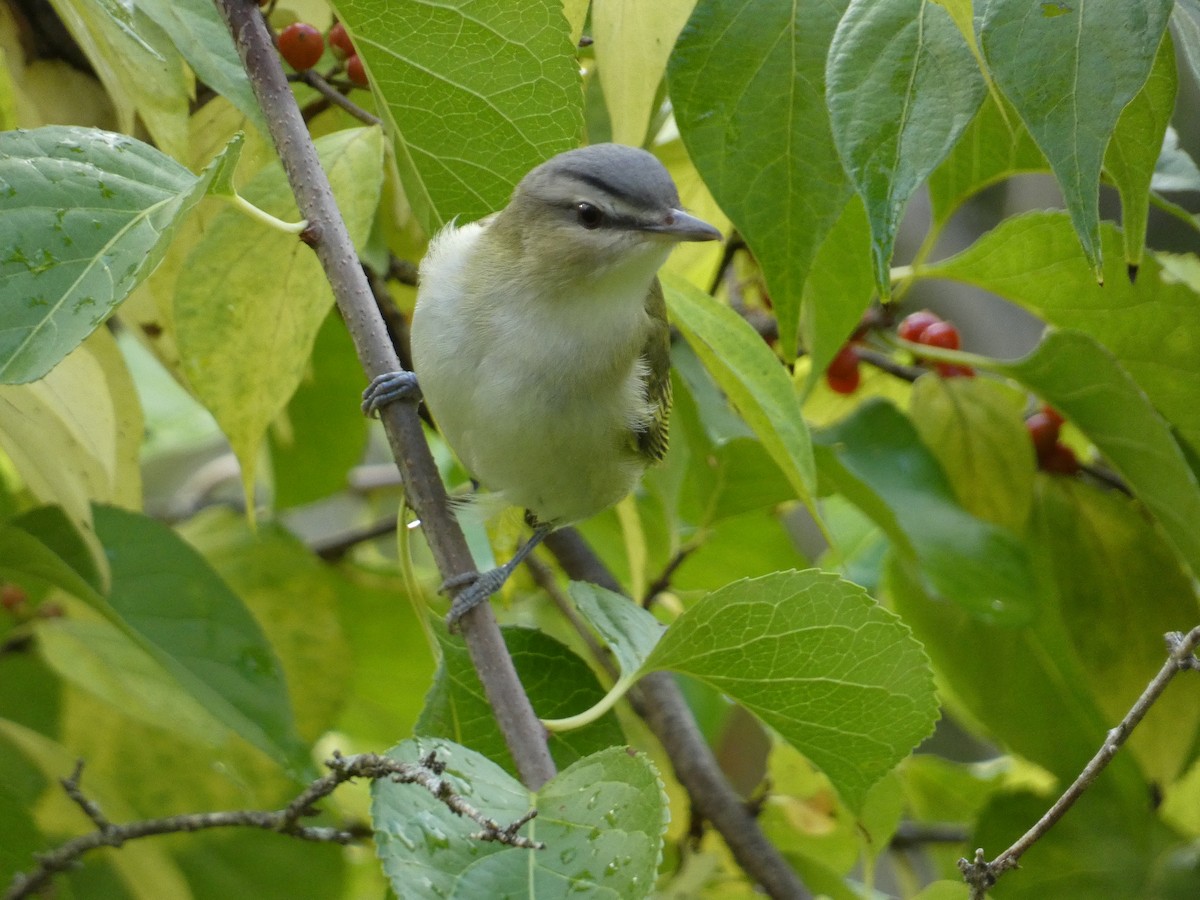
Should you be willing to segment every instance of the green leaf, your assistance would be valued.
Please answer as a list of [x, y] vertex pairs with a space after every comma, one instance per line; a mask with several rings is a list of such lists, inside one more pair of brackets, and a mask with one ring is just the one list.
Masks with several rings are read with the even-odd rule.
[[205, 561], [165, 526], [143, 516], [110, 507], [96, 507], [96, 531], [108, 553], [112, 570], [112, 587], [106, 603], [84, 597], [167, 670], [204, 707], [234, 731], [278, 761], [302, 769], [307, 767], [306, 749], [296, 733], [281, 666], [256, 621]]
[[223, 723], [190, 694], [152, 655], [108, 623], [61, 618], [38, 621], [36, 625], [38, 648], [46, 662], [58, 675], [81, 690], [106, 702], [122, 714], [159, 729], [166, 729], [190, 742], [212, 747], [227, 739], [229, 732]]
[[435, 4], [390, 2], [386, 0], [337, 0], [334, 8], [353, 40], [379, 98], [407, 199], [426, 233], [432, 233], [455, 216], [469, 222], [502, 207], [517, 182], [535, 165], [580, 143], [583, 124], [579, 69], [561, 0], [534, 0], [517, 4], [478, 4], [468, 0], [449, 0]]
[[[961, 719], [973, 723], [982, 735], [1050, 771], [1065, 785], [1073, 780], [1101, 744], [1113, 722], [1107, 721], [1095, 705], [1080, 663], [1056, 607], [1056, 594], [1044, 589], [1030, 623], [1001, 627], [983, 622], [960, 607], [929, 597], [895, 556], [885, 578], [892, 607], [911, 628], [931, 658], [949, 708]], [[1146, 785], [1130, 755], [1118, 753], [1103, 776], [1114, 781], [1123, 801], [1144, 810]]]
[[873, 0], [852, 0], [832, 40], [827, 71], [829, 113], [837, 149], [866, 207], [871, 228], [876, 287], [883, 298], [890, 296], [890, 267], [897, 230], [910, 196], [950, 151], [975, 114], [986, 93], [986, 85], [968, 43], [945, 8], [927, 0], [898, 0], [884, 4]]
[[0, 288], [6, 297], [0, 324], [0, 382], [17, 383], [39, 379], [85, 339], [158, 264], [182, 218], [196, 204], [222, 170], [236, 162], [242, 139], [236, 137], [199, 177], [150, 146], [123, 135], [89, 129], [53, 126], [31, 131], [0, 132]]
[[696, 4], [696, 0], [668, 0], [648, 4], [641, 0], [595, 0], [592, 5], [592, 37], [598, 73], [612, 126], [612, 141], [638, 147], [654, 136], [647, 134], [661, 82], [675, 41]]
[[666, 629], [653, 615], [629, 598], [587, 582], [571, 582], [568, 591], [579, 612], [600, 635], [615, 658], [622, 673], [628, 675], [637, 671], [652, 651]]
[[803, 287], [820, 245], [844, 207], [851, 191], [834, 146], [825, 98], [825, 68], [830, 40], [848, 1], [784, 0], [701, 0], [678, 41], [668, 66], [669, 90], [680, 131], [698, 172], [751, 248], [762, 268], [777, 317], [782, 351], [789, 360], [795, 358]]
[[864, 512], [889, 535], [901, 557], [916, 566], [921, 581], [934, 595], [988, 621], [1014, 623], [1028, 619], [1037, 603], [1039, 592], [1026, 548], [1011, 531], [974, 517], [960, 504], [944, 471], [908, 419], [888, 402], [873, 400], [861, 405], [853, 415], [816, 436], [822, 478]]
[[676, 620], [648, 658], [643, 671], [668, 669], [702, 680], [747, 708], [822, 768], [848, 805], [859, 809], [869, 788], [933, 731], [938, 706], [927, 658], [902, 621], [873, 601], [861, 587], [811, 569], [804, 572], [786, 572], [735, 582], [708, 595]]
[[1200, 272], [1190, 258], [1145, 258], [1136, 284], [1130, 284], [1123, 267], [1121, 237], [1114, 228], [1101, 229], [1107, 263], [1105, 283], [1102, 289], [1080, 256], [1067, 217], [1060, 213], [1036, 212], [1009, 218], [962, 253], [922, 270], [923, 275], [953, 279], [980, 287], [1021, 306], [1060, 328], [1082, 331], [1106, 347], [1189, 444], [1200, 448], [1200, 405], [1194, 401], [1200, 394], [1200, 304], [1197, 300]]
[[330, 311], [315, 337], [311, 358], [311, 374], [302, 380], [281, 418], [269, 432], [275, 505], [279, 509], [311, 503], [347, 488], [349, 471], [362, 460], [368, 437], [369, 422], [357, 405], [347, 401], [363, 388], [363, 372], [344, 321], [335, 311]]
[[811, 507], [815, 486], [815, 470], [810, 437], [793, 387], [784, 367], [748, 323], [735, 312], [685, 281], [664, 274], [663, 285], [672, 321], [683, 333], [687, 341], [787, 478], [799, 498]]
[[1089, 0], [1072, 4], [1033, 3], [1028, 0], [987, 0], [981, 12], [980, 44], [995, 81], [1014, 106], [1049, 161], [1066, 199], [1066, 203], [1086, 256], [1098, 279], [1102, 277], [1102, 254], [1098, 201], [1100, 170], [1105, 151], [1123, 110], [1148, 79], [1174, 0], [1152, 0], [1132, 4], [1124, 0]]
[[934, 226], [941, 228], [966, 200], [998, 181], [1021, 172], [1049, 170], [1049, 164], [1028, 131], [1008, 105], [990, 95], [984, 101], [972, 123], [963, 133], [952, 151], [930, 176], [928, 183]]
[[1177, 79], [1174, 49], [1169, 35], [1164, 35], [1148, 79], [1122, 113], [1104, 157], [1104, 168], [1116, 184], [1121, 198], [1126, 262], [1132, 273], [1137, 271], [1144, 249], [1151, 185], [1175, 103]]
[[138, 0], [137, 8], [167, 33], [174, 45], [204, 84], [226, 98], [244, 115], [265, 133], [266, 123], [228, 29], [217, 10], [216, 5], [208, 0]]
[[188, 100], [192, 93], [191, 79], [187, 76], [178, 51], [167, 34], [136, 4], [115, 0], [52, 0], [51, 5], [91, 64], [117, 110], [120, 130], [128, 134], [136, 133], [135, 116], [141, 120], [162, 152], [178, 159], [186, 157]]
[[861, 199], [855, 196], [850, 201], [820, 247], [802, 293], [801, 334], [810, 358], [810, 367], [804, 390], [807, 394], [859, 324], [874, 295], [874, 269], [871, 261], [870, 228]]
[[279, 660], [290, 692], [297, 731], [303, 739], [314, 741], [333, 727], [335, 719], [346, 701], [356, 660], [344, 634], [342, 623], [347, 593], [361, 590], [361, 585], [346, 583], [337, 570], [321, 561], [302, 541], [278, 523], [263, 523], [254, 529], [234, 508], [213, 507], [195, 516], [178, 529], [181, 536], [202, 555], [243, 602], [262, 627], [266, 639]]
[[546, 844], [545, 850], [528, 850], [470, 838], [479, 825], [454, 813], [422, 787], [377, 780], [372, 785], [372, 815], [377, 851], [397, 895], [406, 897], [417, 884], [425, 895], [449, 898], [502, 897], [547, 898], [580, 895], [616, 900], [649, 895], [654, 885], [667, 818], [665, 799], [657, 774], [648, 759], [623, 747], [608, 748], [578, 761], [532, 794], [502, 769], [475, 751], [439, 740], [417, 739], [406, 741], [389, 751], [389, 757], [414, 764], [432, 751], [446, 767], [443, 780], [477, 810], [503, 826], [515, 821], [535, 807], [540, 814], [518, 832]]
[[[443, 656], [414, 733], [450, 739], [490, 758], [515, 775], [516, 770], [478, 676], [461, 638], [448, 635], [443, 627], [435, 629]], [[539, 718], [554, 719], [572, 715], [595, 705], [605, 694], [588, 665], [561, 643], [542, 632], [526, 628], [510, 627], [503, 629], [505, 641], [526, 694]], [[562, 768], [592, 753], [626, 741], [616, 717], [611, 711], [587, 726], [567, 732], [551, 734], [547, 742], [554, 760]]]
[[[305, 375], [316, 336], [331, 307], [334, 296], [315, 253], [295, 236], [266, 226], [232, 207], [215, 216], [190, 254], [174, 296], [174, 315], [182, 368], [192, 388], [219, 423], [239, 459], [248, 497], [252, 492], [257, 462], [268, 427], [284, 408]], [[380, 196], [383, 171], [383, 142], [379, 128], [345, 129], [318, 139], [315, 144], [353, 241], [361, 247], [367, 239]], [[280, 164], [272, 164], [256, 176], [241, 193], [247, 200], [285, 221], [299, 216]]]
[[1182, 560], [1196, 573], [1200, 573], [1200, 533], [1195, 526], [1200, 520], [1200, 484], [1165, 422], [1117, 360], [1086, 335], [1065, 331], [1048, 333], [1036, 350], [1018, 362], [999, 365], [999, 370], [1022, 383], [1044, 398], [1083, 431], [1161, 524]]
[[1171, 21], [1184, 58], [1191, 72], [1194, 81], [1200, 82], [1200, 0], [1176, 0], [1172, 12]]
[[1023, 421], [1026, 394], [998, 381], [962, 378], [944, 379], [930, 376], [919, 378], [912, 388], [909, 413], [923, 443], [932, 451], [954, 488], [957, 499], [973, 515], [1021, 534], [1026, 529], [1031, 507], [1035, 465], [1033, 448]]
[[[1081, 660], [1096, 703], [1110, 722], [1120, 721], [1165, 659], [1163, 634], [1188, 627], [1197, 620], [1197, 594], [1188, 575], [1159, 529], [1155, 528], [1137, 502], [1117, 492], [1103, 491], [1071, 478], [1046, 478], [1040, 493], [1040, 528], [1035, 540], [1043, 550], [1057, 581], [1063, 619]], [[1192, 753], [1200, 722], [1200, 679], [1180, 679], [1158, 699], [1130, 737], [1128, 745], [1148, 781], [1169, 786], [1181, 774]]]

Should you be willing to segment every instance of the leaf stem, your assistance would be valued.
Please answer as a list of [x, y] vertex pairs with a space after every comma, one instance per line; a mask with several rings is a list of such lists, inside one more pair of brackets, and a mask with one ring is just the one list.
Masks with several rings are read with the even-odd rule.
[[232, 194], [222, 194], [216, 195], [226, 200], [249, 217], [273, 229], [290, 234], [301, 234], [309, 225], [308, 219], [302, 219], [297, 222], [288, 222], [274, 216], [258, 207], [234, 191]]

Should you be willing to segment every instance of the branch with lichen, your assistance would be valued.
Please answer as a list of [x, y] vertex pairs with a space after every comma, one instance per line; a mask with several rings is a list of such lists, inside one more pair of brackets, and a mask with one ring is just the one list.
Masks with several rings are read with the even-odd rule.
[[2, 900], [20, 900], [48, 888], [54, 876], [75, 866], [84, 854], [102, 847], [119, 847], [131, 840], [158, 835], [230, 827], [242, 827], [266, 830], [308, 841], [347, 844], [362, 836], [348, 829], [303, 824], [303, 820], [318, 814], [314, 804], [333, 793], [340, 785], [355, 778], [386, 779], [401, 784], [419, 784], [454, 813], [474, 821], [481, 829], [470, 837], [484, 842], [497, 842], [524, 849], [544, 849], [544, 845], [516, 833], [536, 815], [536, 809], [505, 826], [484, 815], [450, 787], [450, 783], [442, 777], [445, 766], [432, 752], [414, 764], [370, 753], [344, 757], [336, 752], [325, 764], [329, 772], [306, 787], [284, 808], [277, 810], [239, 810], [195, 813], [117, 824], [110, 821], [97, 803], [85, 794], [81, 786], [84, 763], [79, 761], [70, 777], [59, 780], [65, 792], [95, 826], [95, 830], [71, 840], [50, 851], [36, 855], [36, 867], [28, 873], [16, 873]]

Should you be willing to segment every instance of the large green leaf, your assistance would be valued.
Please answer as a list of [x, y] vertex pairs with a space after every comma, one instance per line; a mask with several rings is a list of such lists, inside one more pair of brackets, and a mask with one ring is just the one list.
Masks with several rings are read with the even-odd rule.
[[946, 9], [928, 0], [901, 0], [881, 4], [878, 0], [852, 0], [834, 35], [828, 58], [828, 103], [834, 139], [851, 178], [866, 206], [870, 223], [876, 288], [885, 299], [890, 293], [890, 265], [897, 231], [910, 196], [950, 151], [977, 111], [987, 87], [965, 38]]
[[[418, 734], [447, 738], [486, 756], [514, 774], [516, 770], [482, 685], [463, 641], [440, 628], [436, 631], [443, 655], [414, 732]], [[597, 703], [605, 694], [587, 664], [554, 638], [534, 629], [512, 627], [503, 629], [505, 640], [522, 684], [539, 718], [556, 719], [581, 712]], [[551, 753], [560, 768], [592, 753], [625, 741], [615, 715], [610, 712], [593, 723], [572, 731], [555, 733], [548, 739]]]
[[971, 124], [963, 133], [952, 151], [930, 176], [928, 182], [934, 226], [941, 228], [966, 200], [999, 180], [1021, 172], [1049, 170], [1049, 164], [1023, 124], [1009, 105], [989, 93]]
[[922, 270], [925, 275], [955, 279], [988, 290], [1025, 308], [1057, 326], [1087, 333], [1107, 349], [1191, 447], [1200, 447], [1200, 406], [1194, 400], [1200, 393], [1200, 305], [1197, 301], [1200, 271], [1190, 258], [1145, 258], [1135, 285], [1125, 276], [1120, 233], [1109, 227], [1102, 229], [1107, 274], [1103, 288], [1098, 286], [1088, 266], [1079, 256], [1069, 221], [1062, 213], [1035, 212], [1008, 219], [962, 253]]
[[1195, 574], [1200, 571], [1200, 484], [1168, 426], [1136, 384], [1111, 355], [1084, 334], [1066, 331], [1049, 333], [1033, 353], [1019, 361], [1000, 366], [1001, 370], [1045, 398], [1081, 429], [1098, 448], [1139, 499], [1153, 512], [1180, 556]]
[[236, 137], [199, 177], [149, 145], [123, 135], [89, 129], [53, 126], [36, 130], [0, 133], [0, 297], [0, 382], [16, 383], [39, 379], [88, 336], [158, 264], [182, 218], [236, 161], [242, 139]]
[[91, 64], [117, 110], [120, 130], [128, 134], [136, 133], [136, 118], [140, 118], [161, 150], [178, 159], [185, 158], [187, 143], [188, 98], [192, 93], [191, 79], [171, 38], [138, 4], [117, 0], [51, 0], [51, 5]]
[[[174, 319], [183, 372], [192, 388], [220, 424], [239, 459], [248, 496], [253, 485], [258, 457], [268, 427], [285, 407], [307, 371], [315, 338], [333, 303], [333, 294], [314, 252], [294, 235], [269, 227], [231, 207], [215, 216], [187, 258], [186, 275], [176, 283]], [[379, 202], [383, 173], [383, 141], [379, 128], [344, 129], [317, 140], [316, 145], [351, 236], [358, 246], [365, 244]], [[242, 190], [246, 199], [281, 219], [294, 219], [299, 215], [281, 166], [272, 163]]]
[[924, 586], [942, 600], [959, 606], [984, 619], [1010, 623], [1027, 620], [1038, 602], [1039, 592], [1027, 550], [1012, 531], [974, 517], [961, 505], [943, 469], [910, 422], [899, 410], [885, 401], [875, 400], [863, 404], [851, 417], [816, 435], [821, 478], [866, 513], [887, 533], [902, 558], [914, 565]]
[[1090, 0], [1073, 3], [1038, 3], [1027, 0], [986, 0], [980, 13], [980, 43], [992, 75], [1046, 155], [1062, 189], [1068, 209], [1087, 258], [1098, 278], [1102, 276], [1102, 254], [1098, 199], [1100, 173], [1105, 151], [1122, 111], [1147, 81], [1166, 26], [1174, 0], [1148, 0], [1132, 4], [1125, 0]]
[[696, 4], [696, 0], [668, 0], [648, 4], [642, 0], [594, 0], [591, 13], [594, 50], [599, 77], [612, 128], [612, 141], [639, 147], [654, 136], [647, 133], [671, 51], [680, 32]]
[[136, 7], [166, 32], [177, 49], [205, 85], [227, 98], [237, 109], [265, 133], [266, 123], [228, 29], [217, 10], [216, 4], [207, 0], [139, 0]]
[[96, 530], [109, 555], [113, 583], [107, 599], [88, 594], [82, 597], [143, 648], [202, 705], [234, 731], [277, 760], [303, 770], [307, 765], [306, 749], [296, 733], [286, 686], [279, 662], [256, 621], [210, 566], [167, 527], [143, 516], [109, 507], [96, 507]]
[[679, 128], [692, 159], [712, 193], [752, 249], [762, 268], [778, 319], [781, 347], [789, 360], [796, 355], [802, 290], [819, 246], [845, 205], [850, 189], [834, 146], [825, 99], [825, 65], [832, 34], [849, 0], [700, 0], [678, 41], [668, 67], [670, 93]]
[[1104, 157], [1104, 168], [1116, 185], [1121, 197], [1125, 246], [1125, 260], [1132, 273], [1136, 273], [1144, 247], [1152, 181], [1163, 146], [1164, 137], [1174, 109], [1177, 84], [1175, 55], [1170, 35], [1164, 35], [1148, 79], [1122, 113]]
[[[1037, 543], [1045, 551], [1058, 586], [1062, 616], [1081, 660], [1096, 703], [1111, 723], [1121, 720], [1165, 659], [1163, 634], [1189, 628], [1200, 616], [1196, 593], [1191, 578], [1164, 537], [1135, 501], [1118, 492], [1102, 491], [1075, 479], [1049, 478], [1041, 488]], [[1192, 754], [1200, 720], [1200, 679], [1178, 679], [1156, 702], [1127, 744], [1149, 781], [1168, 786], [1180, 775]]]
[[560, 0], [481, 5], [470, 0], [450, 0], [434, 4], [388, 0], [338, 0], [333, 6], [351, 36], [381, 101], [406, 197], [422, 226], [430, 233], [456, 216], [468, 222], [503, 206], [516, 182], [533, 166], [580, 143], [583, 126], [579, 68]]
[[733, 583], [708, 595], [674, 622], [647, 659], [642, 671], [669, 669], [702, 680], [750, 710], [821, 767], [849, 806], [859, 809], [868, 789], [931, 732], [939, 711], [926, 655], [903, 623], [868, 596], [864, 589], [829, 574], [811, 570], [802, 572], [783, 572]]
[[784, 474], [800, 499], [811, 506], [815, 487], [815, 470], [810, 437], [791, 381], [778, 359], [748, 323], [734, 311], [681, 279], [663, 276], [663, 286], [672, 321], [683, 333], [692, 348]]
[[534, 807], [539, 813], [518, 834], [546, 843], [545, 850], [530, 850], [471, 838], [480, 826], [453, 812], [422, 787], [377, 780], [372, 785], [372, 815], [377, 851], [397, 896], [407, 896], [420, 884], [422, 895], [462, 899], [486, 897], [552, 898], [577, 895], [615, 900], [646, 896], [653, 890], [667, 818], [665, 797], [655, 769], [645, 756], [615, 746], [577, 761], [533, 794], [510, 775], [479, 753], [445, 741], [421, 738], [407, 741], [389, 751], [388, 756], [414, 765], [432, 751], [446, 767], [442, 780], [480, 812], [503, 826], [518, 820]]

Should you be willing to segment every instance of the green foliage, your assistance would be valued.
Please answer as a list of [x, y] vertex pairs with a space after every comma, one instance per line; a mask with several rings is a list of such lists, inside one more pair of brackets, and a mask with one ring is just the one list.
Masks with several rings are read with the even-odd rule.
[[[577, 893], [612, 899], [643, 895], [652, 887], [661, 854], [666, 818], [665, 798], [655, 768], [646, 757], [616, 746], [578, 760], [533, 794], [487, 758], [475, 752], [442, 741], [414, 739], [393, 748], [388, 756], [413, 764], [432, 752], [447, 768], [442, 777], [456, 792], [468, 796], [475, 809], [503, 826], [536, 809], [540, 815], [520, 832], [547, 845], [546, 850], [530, 851], [471, 839], [477, 824], [449, 810], [422, 788], [380, 781], [373, 786], [373, 817], [379, 854], [394, 890], [401, 896], [419, 884], [429, 896], [559, 897]], [[602, 814], [603, 827], [597, 827], [597, 810]]]
[[[287, 804], [331, 752], [381, 751], [411, 762], [435, 748], [452, 789], [503, 826], [536, 809], [519, 833], [547, 843], [539, 852], [471, 839], [478, 826], [411, 784], [344, 785], [321, 803], [320, 826], [370, 826], [377, 854], [239, 831], [139, 840], [90, 856], [58, 886], [64, 896], [157, 898], [447, 896], [749, 897], [754, 884], [701, 822], [659, 744], [632, 713], [643, 674], [673, 672], [728, 779], [757, 808], [760, 827], [812, 890], [833, 897], [966, 898], [955, 861], [981, 845], [994, 858], [1045, 811], [1135, 701], [1164, 660], [1162, 636], [1200, 621], [1200, 273], [1195, 215], [1160, 194], [1200, 187], [1182, 123], [1196, 114], [1177, 74], [1200, 79], [1200, 2], [969, 0], [546, 0], [498, 3], [277, 0], [264, 9], [271, 26], [341, 19], [366, 67], [371, 89], [349, 89], [343, 60], [327, 51], [316, 68], [372, 125], [298, 80], [291, 85], [356, 246], [401, 346], [413, 300], [411, 271], [439, 226], [493, 213], [531, 167], [591, 134], [647, 146], [664, 161], [690, 211], [737, 232], [729, 247], [681, 246], [661, 278], [673, 326], [671, 451], [628, 501], [579, 527], [630, 597], [546, 572], [516, 575], [496, 605], [510, 654], [561, 771], [537, 793], [523, 788], [466, 644], [440, 626], [439, 576], [395, 484], [377, 476], [387, 442], [357, 408], [365, 377], [299, 214], [233, 42], [209, 0], [52, 1], [86, 66], [36, 55], [55, 42], [18, 4], [0, 4], [0, 315], [0, 885], [88, 825], [57, 782], [85, 759], [84, 789], [113, 821]], [[1200, 681], [1181, 673], [1086, 795], [996, 886], [995, 896], [1181, 898], [1200, 895]], [[896, 323], [935, 296], [939, 314], [960, 326], [965, 352], [896, 339]], [[1052, 436], [1060, 471], [1036, 448], [1025, 419], [1046, 404], [1066, 418]], [[965, 841], [898, 851], [891, 842], [917, 827], [954, 825]], [[848, 395], [830, 389], [825, 370], [852, 342], [862, 383]], [[1015, 339], [980, 291], [1018, 307], [1033, 326]], [[434, 456], [451, 487], [469, 478], [430, 428]], [[1039, 210], [1000, 214], [1015, 179]]]

